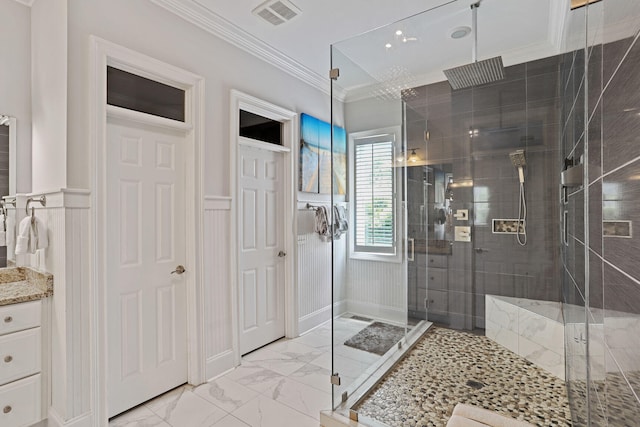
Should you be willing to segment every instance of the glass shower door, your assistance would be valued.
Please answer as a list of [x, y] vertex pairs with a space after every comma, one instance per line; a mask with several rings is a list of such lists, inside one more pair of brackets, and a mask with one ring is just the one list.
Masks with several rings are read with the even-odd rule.
[[[350, 408], [352, 403], [371, 386], [370, 381], [385, 361], [399, 349], [397, 343], [406, 336], [407, 314], [407, 274], [408, 250], [415, 258], [416, 238], [409, 242], [407, 238], [407, 206], [405, 194], [407, 189], [407, 160], [412, 152], [407, 150], [403, 119], [403, 104], [399, 91], [397, 96], [383, 96], [370, 92], [358, 94], [358, 100], [345, 102], [345, 97], [352, 96], [343, 87], [363, 87], [378, 83], [360, 65], [353, 62], [346, 53], [352, 47], [348, 41], [332, 47], [332, 67], [340, 69], [340, 76], [332, 82], [333, 91], [332, 112], [333, 124], [345, 129], [347, 151], [348, 191], [342, 200], [334, 191], [333, 204], [344, 204], [349, 220], [349, 230], [343, 238], [332, 242], [333, 258], [333, 304], [332, 353], [333, 408]], [[419, 216], [419, 205], [411, 206]], [[338, 143], [334, 134], [334, 154]]]

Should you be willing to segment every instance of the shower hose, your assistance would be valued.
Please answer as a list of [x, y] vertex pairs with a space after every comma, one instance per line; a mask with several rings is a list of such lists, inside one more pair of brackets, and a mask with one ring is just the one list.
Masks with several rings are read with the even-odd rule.
[[[524, 182], [520, 182], [520, 191], [518, 213], [518, 223], [516, 231], [516, 235], [518, 243], [522, 246], [525, 246], [527, 241], [526, 226], [527, 206], [526, 208], [525, 191]], [[521, 228], [519, 227], [521, 223]]]

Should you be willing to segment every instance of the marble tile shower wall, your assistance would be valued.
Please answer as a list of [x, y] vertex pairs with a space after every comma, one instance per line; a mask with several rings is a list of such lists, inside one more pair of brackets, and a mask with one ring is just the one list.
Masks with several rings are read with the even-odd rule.
[[[468, 209], [471, 220], [467, 222], [453, 220], [453, 225], [473, 225], [472, 243], [454, 242], [448, 265], [448, 319], [452, 327], [468, 329], [485, 326], [485, 294], [556, 301], [560, 301], [560, 271], [558, 197], [560, 153], [558, 140], [561, 99], [558, 83], [561, 57], [556, 56], [505, 68], [506, 78], [501, 82], [453, 92], [447, 81], [416, 88], [407, 99], [407, 134], [410, 145], [424, 139], [425, 129], [430, 134], [426, 144], [426, 157], [428, 165], [445, 165], [453, 171], [454, 182], [472, 181], [474, 186], [454, 188], [452, 210]], [[526, 186], [528, 209], [527, 223], [528, 239], [526, 247], [520, 246], [513, 234], [493, 234], [492, 219], [517, 218], [519, 192], [518, 173], [510, 161], [509, 153], [518, 149], [526, 150]]]
[[569, 240], [563, 251], [564, 274], [563, 293], [566, 326], [565, 333], [569, 395], [575, 425], [610, 426], [635, 425], [640, 417], [640, 305], [640, 235], [636, 232], [640, 214], [640, 88], [640, 43], [637, 39], [640, 29], [640, 2], [632, 0], [604, 1], [583, 9], [577, 19], [587, 41], [587, 50], [581, 49], [566, 55], [562, 72], [565, 86], [563, 93], [563, 155], [577, 158], [583, 155], [588, 182], [579, 189], [574, 189], [563, 208], [568, 214]]

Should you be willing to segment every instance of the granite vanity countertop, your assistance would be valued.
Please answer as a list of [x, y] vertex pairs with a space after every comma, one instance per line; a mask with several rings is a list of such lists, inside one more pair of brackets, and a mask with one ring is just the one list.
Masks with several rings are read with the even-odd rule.
[[49, 296], [53, 295], [53, 275], [48, 273], [39, 271], [28, 267], [16, 267], [14, 268], [0, 269], [0, 305], [4, 305], [36, 300], [45, 298]]

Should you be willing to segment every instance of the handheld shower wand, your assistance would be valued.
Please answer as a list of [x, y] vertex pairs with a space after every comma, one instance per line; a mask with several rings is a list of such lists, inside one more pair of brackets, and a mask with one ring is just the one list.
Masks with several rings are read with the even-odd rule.
[[509, 154], [513, 165], [518, 169], [520, 193], [519, 196], [518, 221], [516, 236], [518, 243], [522, 246], [526, 245], [527, 240], [526, 227], [526, 217], [527, 213], [524, 182], [525, 182], [524, 173], [524, 167], [526, 166], [525, 153], [522, 149]]

